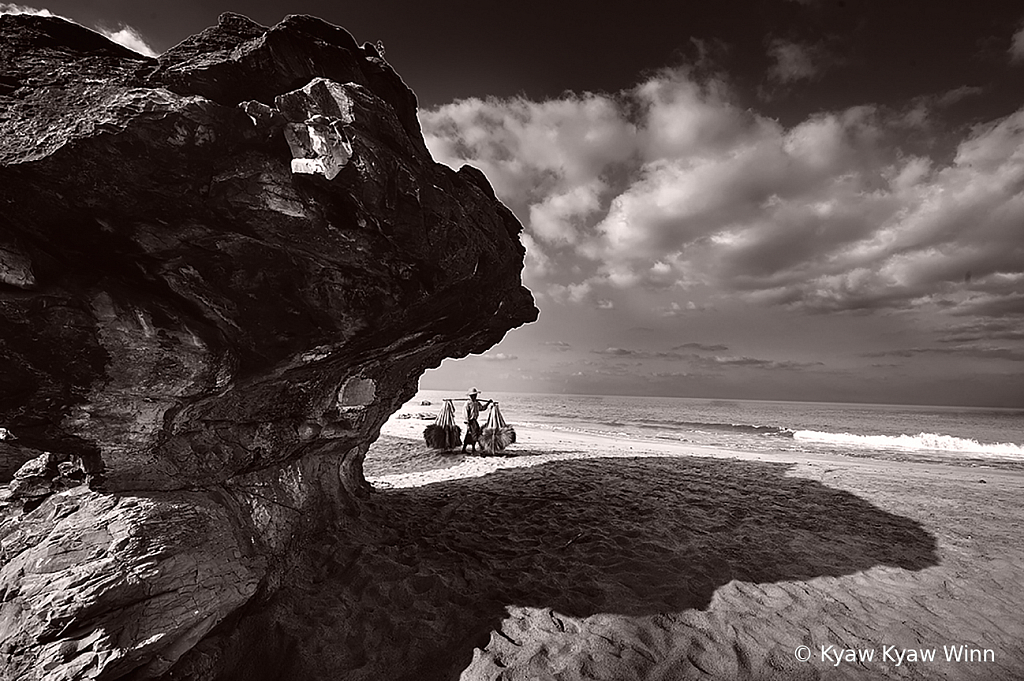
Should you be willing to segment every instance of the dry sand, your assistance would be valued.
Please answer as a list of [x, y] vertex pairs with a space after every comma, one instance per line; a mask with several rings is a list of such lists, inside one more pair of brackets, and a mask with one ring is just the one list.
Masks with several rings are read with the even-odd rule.
[[[430, 453], [418, 437], [427, 421], [390, 421], [366, 458], [366, 474], [377, 490], [358, 516], [374, 528], [326, 545], [322, 580], [335, 595], [292, 617], [321, 622], [321, 635], [304, 641], [298, 653], [349, 679], [483, 680], [560, 679], [1024, 679], [1024, 473], [990, 468], [827, 457], [770, 456], [519, 428], [511, 459]], [[874, 657], [853, 662], [848, 655]]]

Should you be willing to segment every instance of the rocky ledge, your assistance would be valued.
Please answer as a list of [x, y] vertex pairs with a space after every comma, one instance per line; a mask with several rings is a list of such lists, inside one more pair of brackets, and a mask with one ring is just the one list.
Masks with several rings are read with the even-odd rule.
[[[0, 679], [144, 679], [178, 674], [176, 662], [205, 639], [204, 660], [217, 653], [209, 635], [254, 619], [292, 574], [304, 570], [317, 534], [359, 521], [360, 499], [370, 491], [362, 475], [362, 459], [385, 419], [414, 394], [420, 373], [445, 359], [485, 351], [511, 329], [537, 318], [531, 295], [521, 284], [521, 226], [473, 167], [456, 172], [432, 161], [419, 131], [415, 96], [371, 45], [359, 46], [345, 30], [308, 16], [290, 16], [272, 29], [229, 13], [217, 25], [150, 60], [81, 27], [55, 18], [0, 15]], [[193, 659], [189, 678], [230, 678], [231, 668], [209, 662], [204, 675]]]

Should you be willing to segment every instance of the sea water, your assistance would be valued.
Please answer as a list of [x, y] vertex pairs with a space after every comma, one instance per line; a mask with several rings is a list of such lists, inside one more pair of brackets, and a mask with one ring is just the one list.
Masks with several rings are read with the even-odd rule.
[[[878, 458], [946, 461], [973, 465], [1024, 468], [1024, 409], [797, 402], [658, 397], [638, 397], [517, 393], [486, 393], [480, 397], [498, 401], [502, 415], [509, 424], [558, 431], [573, 431], [638, 439], [686, 443], [764, 453], [779, 452], [827, 453]], [[440, 409], [445, 398], [463, 398], [456, 392], [422, 390], [404, 409], [420, 412]]]

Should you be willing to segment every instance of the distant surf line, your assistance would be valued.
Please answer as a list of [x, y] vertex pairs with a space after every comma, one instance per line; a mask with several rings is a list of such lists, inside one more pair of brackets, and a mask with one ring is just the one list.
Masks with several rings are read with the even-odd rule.
[[800, 441], [843, 445], [848, 447], [898, 449], [912, 451], [934, 451], [965, 452], [993, 456], [1005, 456], [1024, 457], [1024, 447], [1013, 443], [983, 443], [973, 439], [924, 432], [913, 435], [902, 434], [897, 436], [885, 435], [861, 435], [849, 433], [835, 433], [807, 430], [798, 430], [793, 433], [793, 438]]

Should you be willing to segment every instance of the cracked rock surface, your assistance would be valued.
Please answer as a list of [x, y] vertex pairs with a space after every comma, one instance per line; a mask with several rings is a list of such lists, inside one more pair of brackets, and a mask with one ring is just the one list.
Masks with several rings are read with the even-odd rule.
[[81, 27], [52, 17], [0, 15], [0, 458], [0, 679], [158, 678], [211, 633], [255, 615], [293, 571], [302, 569], [310, 536], [359, 519], [360, 500], [367, 492], [361, 460], [386, 418], [415, 393], [420, 373], [445, 359], [483, 351], [538, 314], [522, 281], [521, 227], [476, 169], [455, 171], [432, 162], [418, 127], [415, 96], [372, 46], [359, 46], [346, 31], [309, 16], [291, 16], [271, 29], [229, 13], [219, 23], [152, 60]]

